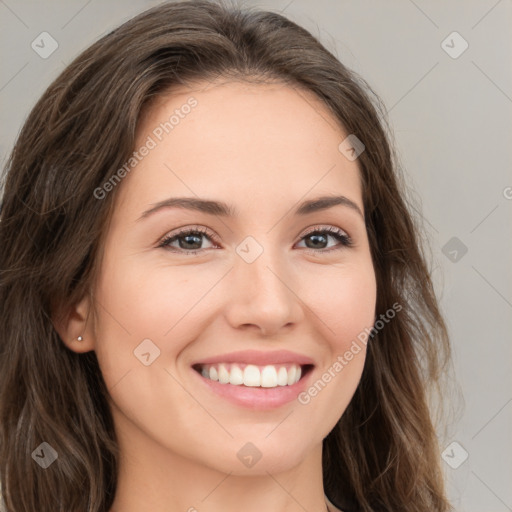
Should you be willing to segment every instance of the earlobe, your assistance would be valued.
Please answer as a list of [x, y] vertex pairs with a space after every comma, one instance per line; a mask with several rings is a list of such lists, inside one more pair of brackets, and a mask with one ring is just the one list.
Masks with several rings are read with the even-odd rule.
[[63, 343], [71, 350], [78, 353], [83, 353], [94, 350], [94, 333], [90, 316], [92, 304], [91, 299], [87, 293], [81, 301], [73, 306], [66, 308], [60, 308], [53, 320], [53, 324]]

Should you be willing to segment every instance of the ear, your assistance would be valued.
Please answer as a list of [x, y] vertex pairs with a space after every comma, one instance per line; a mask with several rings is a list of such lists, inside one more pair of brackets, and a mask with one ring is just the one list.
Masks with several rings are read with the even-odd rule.
[[[78, 353], [84, 353], [95, 349], [95, 338], [91, 313], [92, 307], [92, 301], [88, 293], [80, 302], [70, 307], [57, 309], [53, 319], [53, 323], [54, 327], [64, 344], [71, 350]], [[81, 341], [77, 338], [82, 337]]]

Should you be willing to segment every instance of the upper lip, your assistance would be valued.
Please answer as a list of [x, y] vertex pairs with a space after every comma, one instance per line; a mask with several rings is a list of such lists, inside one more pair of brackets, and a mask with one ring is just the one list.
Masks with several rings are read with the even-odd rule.
[[300, 365], [314, 365], [314, 361], [310, 357], [286, 350], [270, 351], [265, 352], [253, 350], [240, 351], [228, 353], [210, 357], [197, 361], [192, 365], [201, 365], [223, 363], [241, 363], [257, 365], [272, 365], [290, 363]]

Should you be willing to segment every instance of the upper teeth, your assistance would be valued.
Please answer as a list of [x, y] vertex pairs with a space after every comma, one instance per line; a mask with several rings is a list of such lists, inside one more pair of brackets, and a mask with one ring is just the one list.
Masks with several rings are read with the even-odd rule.
[[284, 366], [278, 365], [268, 365], [261, 367], [254, 365], [245, 365], [223, 363], [219, 364], [203, 365], [201, 369], [202, 376], [219, 382], [223, 384], [242, 385], [253, 387], [264, 387], [268, 388], [280, 386], [293, 385], [301, 378], [301, 369], [300, 365], [293, 364]]

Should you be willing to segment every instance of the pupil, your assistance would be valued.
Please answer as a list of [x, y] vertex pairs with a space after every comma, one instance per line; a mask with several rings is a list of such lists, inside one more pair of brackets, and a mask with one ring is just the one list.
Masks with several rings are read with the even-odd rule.
[[[200, 248], [201, 242], [200, 237], [196, 235], [186, 235], [182, 238], [184, 238], [186, 244], [190, 244], [188, 243], [194, 244], [194, 241], [190, 242], [190, 239], [195, 239], [198, 246], [198, 247], [184, 247], [186, 248], [190, 249], [191, 248], [193, 249]], [[185, 248], [183, 247], [181, 247], [181, 248]]]
[[321, 238], [320, 243], [325, 243], [325, 235], [317, 234], [313, 234], [308, 237], [310, 240], [314, 241], [314, 244], [313, 248], [315, 248], [317, 243]]

